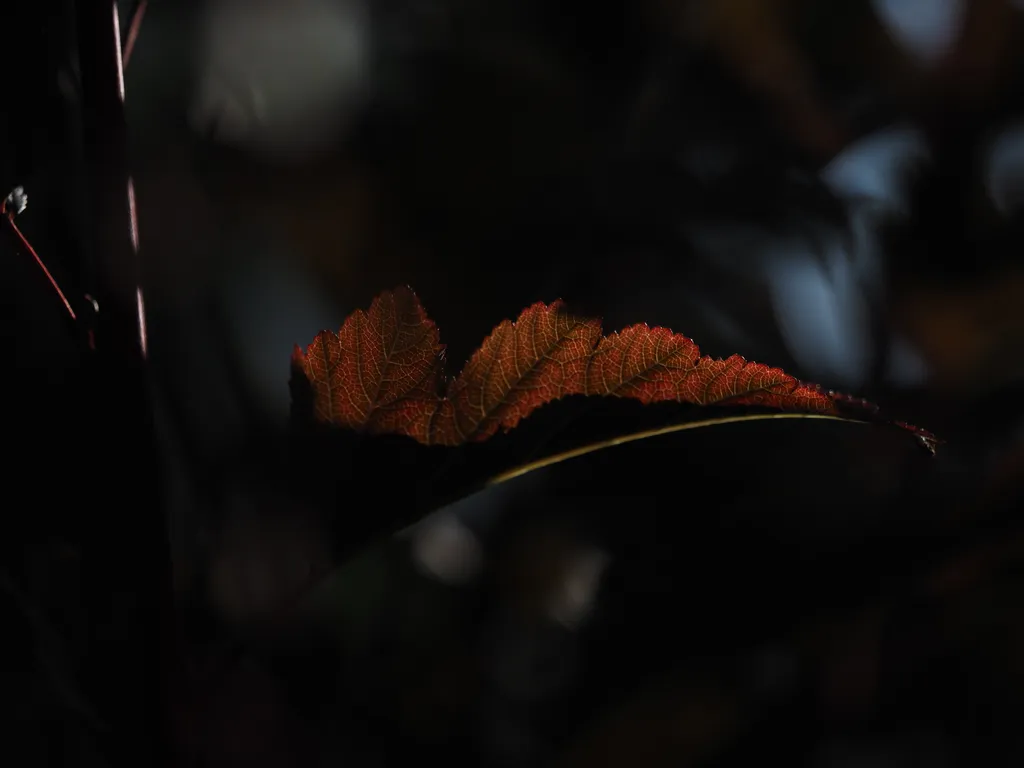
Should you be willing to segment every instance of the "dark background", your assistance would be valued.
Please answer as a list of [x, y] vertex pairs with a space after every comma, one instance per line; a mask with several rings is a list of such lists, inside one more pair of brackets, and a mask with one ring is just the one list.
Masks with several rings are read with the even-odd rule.
[[[12, 645], [4, 656], [5, 744], [20, 765], [375, 766], [438, 760], [453, 765], [743, 765], [768, 759], [812, 767], [1009, 765], [1021, 762], [1024, 449], [1021, 204], [1024, 199], [1023, 13], [1009, 0], [942, 1], [900, 16], [900, 3], [667, 0], [621, 3], [435, 0], [147, 3], [125, 76], [125, 114], [116, 107], [107, 5], [66, 1], [9, 8], [0, 27], [6, 63], [0, 115], [0, 193], [24, 185], [30, 206], [16, 221], [70, 297], [82, 321], [74, 323], [5, 222], [0, 243], [8, 410], [0, 606]], [[499, 320], [558, 296], [613, 329], [637, 322], [666, 325], [695, 338], [708, 355], [740, 354], [870, 400], [946, 440], [934, 458], [898, 430], [827, 422], [757, 422], [694, 430], [596, 453], [460, 499], [492, 473], [566, 446], [718, 412], [612, 403], [560, 403], [486, 446], [448, 451], [289, 427], [289, 353], [397, 284], [411, 284], [438, 325], [454, 372]], [[149, 357], [143, 366], [133, 346], [135, 280], [145, 287]], [[132, 258], [124, 196], [129, 174], [136, 190], [141, 251]], [[139, 5], [120, 7], [123, 37]]]

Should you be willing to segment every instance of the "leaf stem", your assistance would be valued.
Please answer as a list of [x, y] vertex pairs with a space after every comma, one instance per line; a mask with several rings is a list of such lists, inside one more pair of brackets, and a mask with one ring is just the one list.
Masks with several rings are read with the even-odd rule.
[[77, 320], [76, 314], [71, 305], [58, 283], [31, 244], [14, 221], [14, 212], [7, 210], [5, 202], [0, 202], [0, 219], [5, 219], [22, 246], [34, 259], [61, 301], [72, 320]]
[[499, 474], [487, 481], [486, 486], [488, 487], [512, 480], [534, 471], [598, 451], [641, 440], [693, 429], [736, 423], [778, 419], [807, 419], [835, 421], [862, 425], [868, 423], [860, 420], [823, 414], [789, 413], [771, 413], [769, 414], [751, 414], [713, 418], [676, 424], [624, 435], [593, 443], [547, 457]]

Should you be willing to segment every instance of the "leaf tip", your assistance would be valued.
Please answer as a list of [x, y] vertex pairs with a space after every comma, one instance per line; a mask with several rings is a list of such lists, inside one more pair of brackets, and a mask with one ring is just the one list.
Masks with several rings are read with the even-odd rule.
[[911, 433], [918, 444], [932, 456], [937, 454], [938, 447], [946, 442], [929, 431], [903, 421], [892, 421], [893, 425]]

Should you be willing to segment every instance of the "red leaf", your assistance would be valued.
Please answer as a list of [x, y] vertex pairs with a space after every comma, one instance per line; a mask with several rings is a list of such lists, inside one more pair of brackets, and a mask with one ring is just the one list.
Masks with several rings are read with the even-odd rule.
[[[598, 320], [568, 315], [561, 302], [535, 304], [523, 311], [515, 322], [502, 321], [471, 358], [457, 378], [446, 384], [437, 329], [411, 290], [403, 287], [380, 295], [367, 312], [357, 311], [346, 320], [338, 334], [323, 330], [305, 351], [296, 345], [292, 362], [311, 384], [317, 420], [362, 431], [407, 435], [425, 444], [455, 445], [485, 440], [501, 429], [509, 431], [537, 408], [567, 395], [580, 394], [623, 397], [647, 403], [676, 402], [703, 405], [757, 405], [788, 411], [849, 416], [852, 408], [860, 419], [871, 420], [875, 408], [862, 401], [800, 382], [779, 369], [747, 361], [736, 355], [722, 361], [702, 356], [694, 341], [666, 329], [636, 325], [604, 337]], [[924, 442], [934, 439], [928, 432], [900, 423]]]
[[438, 342], [438, 332], [413, 292], [403, 287], [393, 293], [386, 292], [372, 302], [369, 312], [356, 311], [346, 319], [339, 333], [321, 332], [303, 354], [297, 345], [293, 356], [313, 388], [315, 415], [321, 421], [378, 433], [404, 433], [414, 415], [435, 406], [438, 400], [442, 348]]

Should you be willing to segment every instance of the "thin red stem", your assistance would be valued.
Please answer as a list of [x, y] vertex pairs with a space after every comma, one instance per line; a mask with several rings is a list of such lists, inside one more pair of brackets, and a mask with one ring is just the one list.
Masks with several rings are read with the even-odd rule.
[[33, 247], [15, 223], [13, 215], [8, 211], [4, 205], [0, 205], [0, 213], [7, 222], [23, 246], [34, 259], [47, 278], [72, 319], [77, 321], [77, 316], [68, 300], [57, 282]]
[[142, 20], [146, 10], [147, 0], [140, 0], [133, 13], [130, 23], [124, 46], [123, 55], [123, 66], [127, 67], [138, 36]]

